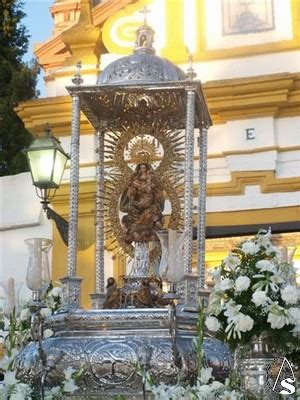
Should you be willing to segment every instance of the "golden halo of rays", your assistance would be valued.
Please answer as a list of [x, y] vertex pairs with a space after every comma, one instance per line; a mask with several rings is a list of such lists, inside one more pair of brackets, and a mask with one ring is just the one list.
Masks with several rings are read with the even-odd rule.
[[159, 156], [159, 152], [154, 140], [150, 140], [150, 138], [144, 138], [140, 137], [133, 143], [131, 142], [128, 149], [129, 157], [128, 163], [132, 163], [136, 164], [143, 163], [152, 163], [157, 160]]
[[[132, 139], [143, 134], [156, 139], [163, 149], [163, 156], [158, 167], [154, 171], [159, 184], [164, 190], [166, 199], [168, 199], [171, 205], [171, 213], [167, 228], [177, 230], [182, 230], [183, 226], [183, 222], [184, 192], [183, 188], [184, 180], [184, 147], [185, 135], [184, 131], [167, 129], [162, 125], [161, 121], [153, 121], [152, 126], [144, 126], [139, 122], [133, 122], [128, 126], [124, 125], [119, 127], [118, 130], [110, 130], [105, 133], [105, 159], [106, 163], [105, 176], [104, 210], [105, 228], [105, 242], [107, 250], [113, 252], [113, 256], [123, 255], [133, 257], [133, 246], [125, 243], [122, 236], [122, 229], [119, 214], [119, 201], [129, 179], [133, 172], [128, 163], [132, 161], [125, 160], [125, 151]], [[157, 162], [157, 156], [152, 146], [150, 156], [149, 163], [153, 162], [153, 156]], [[131, 154], [135, 155], [134, 151], [138, 148], [134, 148]]]

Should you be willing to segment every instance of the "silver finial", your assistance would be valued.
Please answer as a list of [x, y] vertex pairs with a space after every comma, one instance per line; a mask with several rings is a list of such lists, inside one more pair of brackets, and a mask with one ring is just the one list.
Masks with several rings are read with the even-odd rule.
[[80, 71], [81, 71], [81, 67], [82, 67], [81, 61], [79, 61], [76, 66], [76, 72], [73, 79], [72, 78], [72, 83], [73, 83], [78, 86], [79, 86], [83, 83], [83, 79], [82, 79]]
[[143, 15], [144, 19], [144, 26], [148, 25], [147, 24], [147, 13], [148, 15], [151, 11], [147, 9], [147, 5], [145, 5], [141, 11], [140, 9], [140, 13]]
[[193, 55], [189, 52], [188, 60], [189, 64], [189, 67], [187, 71], [187, 75], [190, 80], [193, 80], [197, 75], [194, 70], [193, 65]]
[[52, 131], [50, 127], [50, 125], [47, 121], [45, 128], [44, 129], [45, 135], [46, 137], [50, 137], [51, 135], [51, 131]]
[[137, 38], [135, 44], [134, 53], [137, 54], [149, 54], [153, 55], [155, 54], [155, 50], [153, 46], [154, 40], [154, 31], [151, 27], [147, 25], [147, 15], [150, 11], [150, 9], [149, 11], [145, 5], [143, 9], [144, 10], [139, 11], [144, 15], [144, 24], [140, 27], [138, 29], [136, 33], [137, 34]]

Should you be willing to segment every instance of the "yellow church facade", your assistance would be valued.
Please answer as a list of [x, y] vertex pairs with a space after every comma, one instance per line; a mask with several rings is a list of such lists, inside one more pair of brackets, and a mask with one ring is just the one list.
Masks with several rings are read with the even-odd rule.
[[[278, 245], [295, 247], [294, 262], [300, 264], [300, 10], [300, 3], [295, 0], [162, 0], [117, 0], [95, 1], [57, 0], [50, 9], [54, 25], [53, 35], [48, 41], [36, 45], [35, 53], [45, 73], [46, 97], [18, 104], [16, 111], [29, 131], [35, 135], [41, 135], [47, 122], [68, 153], [70, 146], [71, 116], [71, 99], [65, 87], [70, 86], [77, 61], [82, 62], [82, 75], [85, 84], [95, 84], [99, 73], [112, 61], [133, 51], [136, 29], [142, 24], [144, 16], [141, 11], [146, 4], [148, 12], [147, 21], [156, 32], [155, 45], [157, 54], [173, 61], [185, 71], [189, 68], [189, 59], [193, 58], [193, 67], [202, 83], [213, 123], [208, 133], [207, 241], [206, 262], [208, 269], [220, 263], [230, 249], [245, 236], [252, 234], [261, 226], [271, 226]], [[95, 201], [96, 181], [95, 136], [90, 124], [82, 114], [81, 125], [78, 276], [84, 279], [82, 286], [82, 306], [89, 307], [89, 295], [95, 291]], [[52, 258], [52, 274], [55, 281], [66, 275], [67, 261], [67, 249], [53, 225], [52, 232], [54, 242]], [[125, 272], [125, 259], [117, 255], [114, 244], [106, 241], [105, 263], [107, 276], [119, 276]], [[68, 219], [68, 190], [69, 170], [67, 167], [62, 184], [52, 203], [58, 213]], [[195, 185], [194, 223], [196, 227], [198, 185]], [[195, 173], [197, 176], [198, 145], [195, 136]]]

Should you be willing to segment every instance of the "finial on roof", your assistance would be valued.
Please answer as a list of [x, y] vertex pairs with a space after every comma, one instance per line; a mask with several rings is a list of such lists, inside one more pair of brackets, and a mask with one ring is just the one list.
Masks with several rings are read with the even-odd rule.
[[140, 13], [143, 15], [144, 19], [144, 26], [147, 26], [147, 14], [148, 14], [152, 11], [148, 10], [147, 5], [146, 4], [141, 11], [140, 9]]
[[72, 81], [75, 85], [80, 86], [83, 82], [83, 80], [81, 76], [81, 71], [82, 65], [80, 60], [79, 62], [77, 62], [76, 68], [76, 72], [73, 79], [72, 80]]
[[149, 11], [145, 5], [144, 7], [140, 12], [144, 15], [144, 19], [143, 24], [140, 28], [139, 27], [136, 33], [136, 39], [134, 53], [137, 54], [148, 54], [152, 55], [155, 54], [155, 50], [153, 46], [154, 40], [154, 36], [155, 32], [154, 31], [151, 27], [147, 25], [147, 14], [151, 12], [150, 9]]
[[45, 128], [44, 129], [45, 135], [46, 137], [50, 137], [51, 135], [51, 131], [52, 131], [50, 127], [50, 125], [47, 121]]
[[193, 55], [189, 52], [188, 60], [189, 64], [189, 67], [187, 71], [187, 77], [191, 80], [193, 80], [197, 75], [194, 70], [193, 65]]

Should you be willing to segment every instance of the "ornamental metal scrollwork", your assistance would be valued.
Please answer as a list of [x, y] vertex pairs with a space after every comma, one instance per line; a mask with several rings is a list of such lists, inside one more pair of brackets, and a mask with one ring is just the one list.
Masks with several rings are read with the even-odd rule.
[[[169, 311], [165, 309], [127, 310], [76, 311], [67, 313], [61, 313], [47, 318], [45, 328], [53, 328], [54, 336], [43, 340], [42, 346], [52, 367], [47, 374], [46, 386], [55, 386], [61, 384], [64, 377], [64, 372], [69, 365], [78, 371], [83, 364], [87, 370], [83, 379], [76, 384], [80, 387], [80, 396], [102, 395], [107, 393], [112, 394], [127, 393], [127, 396], [140, 394], [142, 390], [142, 379], [136, 368], [138, 362], [147, 365], [147, 370], [156, 382], [168, 384], [174, 384], [179, 380], [190, 382], [197, 377], [197, 361], [194, 347], [195, 329], [193, 316], [182, 314], [177, 322], [175, 317], [174, 336], [169, 329]], [[232, 359], [227, 347], [216, 339], [205, 337], [204, 343], [205, 364], [214, 368], [214, 373], [218, 379], [224, 380], [228, 374]], [[37, 343], [32, 342], [17, 355], [15, 366], [19, 380], [29, 383], [35, 383], [40, 375], [41, 368]]]
[[[106, 244], [107, 249], [111, 251], [115, 254], [122, 254], [133, 255], [133, 246], [125, 242], [122, 236], [122, 228], [119, 215], [119, 201], [122, 194], [133, 171], [130, 167], [130, 163], [137, 164], [137, 155], [140, 150], [137, 146], [143, 146], [140, 136], [148, 136], [146, 146], [141, 149], [148, 154], [149, 162], [158, 164], [154, 170], [157, 181], [164, 188], [165, 196], [169, 201], [171, 206], [170, 220], [168, 222], [168, 228], [176, 230], [182, 229], [183, 196], [183, 170], [184, 148], [184, 132], [177, 130], [171, 130], [163, 126], [160, 120], [153, 120], [151, 125], [143, 124], [133, 119], [130, 126], [124, 125], [119, 126], [118, 130], [113, 129], [109, 126], [105, 134], [105, 143], [104, 152], [107, 166], [106, 175], [106, 183], [104, 201]], [[158, 158], [155, 147], [160, 148], [163, 154]], [[128, 152], [128, 146], [135, 140], [129, 152], [129, 156], [125, 157], [125, 153]], [[158, 256], [159, 249], [156, 249], [152, 256], [153, 258]], [[150, 144], [150, 137], [153, 142]], [[152, 145], [154, 141], [156, 145]]]

